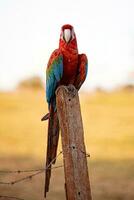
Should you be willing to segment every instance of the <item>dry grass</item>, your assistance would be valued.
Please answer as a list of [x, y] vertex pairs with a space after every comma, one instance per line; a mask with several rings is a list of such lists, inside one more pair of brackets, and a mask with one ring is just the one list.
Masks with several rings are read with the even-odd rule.
[[[91, 155], [89, 162], [89, 170], [90, 174], [93, 198], [95, 200], [134, 200], [134, 183], [133, 179], [134, 175], [134, 136], [134, 125], [133, 121], [134, 117], [134, 93], [125, 91], [106, 93], [94, 93], [89, 95], [81, 94], [80, 98], [85, 134], [85, 141], [87, 150]], [[19, 91], [11, 93], [0, 93], [0, 163], [1, 169], [17, 169], [21, 168], [27, 169], [32, 168], [43, 167], [44, 161], [44, 154], [46, 146], [47, 128], [47, 124], [40, 122], [41, 117], [47, 112], [47, 106], [44, 100], [44, 91]], [[31, 181], [27, 181], [13, 186], [4, 186], [0, 185], [0, 195], [11, 195], [20, 197], [26, 200], [39, 200], [43, 199], [43, 188], [44, 178], [42, 174]], [[53, 172], [50, 191], [47, 200], [64, 200], [64, 176], [63, 169], [58, 169]], [[8, 180], [13, 178], [12, 176], [0, 175], [0, 180]], [[58, 162], [62, 162], [62, 156]], [[61, 144], [59, 148], [61, 150]]]

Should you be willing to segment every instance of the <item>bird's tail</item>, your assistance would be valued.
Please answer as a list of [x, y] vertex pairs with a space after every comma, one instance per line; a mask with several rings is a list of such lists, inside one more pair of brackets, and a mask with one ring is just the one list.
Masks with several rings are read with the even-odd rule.
[[[59, 122], [57, 114], [57, 112], [55, 112], [52, 106], [50, 106], [50, 110], [48, 122], [48, 135], [47, 148], [46, 163], [45, 180], [44, 197], [46, 197], [46, 193], [49, 191], [49, 187], [51, 174], [51, 168], [52, 164], [55, 164], [56, 160], [57, 149], [58, 145], [59, 133]], [[48, 168], [47, 170], [47, 166], [49, 166]]]

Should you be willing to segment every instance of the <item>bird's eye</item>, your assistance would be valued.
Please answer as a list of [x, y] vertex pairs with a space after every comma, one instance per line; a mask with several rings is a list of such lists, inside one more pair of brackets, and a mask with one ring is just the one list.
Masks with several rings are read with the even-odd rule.
[[72, 32], [71, 36], [72, 34], [72, 41], [75, 37], [74, 29], [73, 28], [71, 32]]
[[62, 29], [61, 32], [60, 38], [63, 40], [64, 40], [64, 34]]

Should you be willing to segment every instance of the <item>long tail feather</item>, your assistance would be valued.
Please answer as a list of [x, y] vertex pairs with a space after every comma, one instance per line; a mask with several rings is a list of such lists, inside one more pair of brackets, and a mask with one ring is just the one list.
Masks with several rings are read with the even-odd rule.
[[[46, 193], [49, 191], [49, 187], [51, 174], [51, 166], [50, 163], [55, 164], [56, 160], [55, 158], [56, 158], [58, 144], [59, 134], [59, 123], [58, 119], [57, 112], [54, 112], [53, 108], [51, 106], [50, 111], [48, 125], [48, 137], [47, 148], [46, 163], [46, 167], [49, 165], [50, 165], [50, 167], [47, 169], [46, 169], [45, 178], [45, 184], [44, 193], [44, 197], [46, 197]], [[53, 163], [52, 161], [53, 159]]]

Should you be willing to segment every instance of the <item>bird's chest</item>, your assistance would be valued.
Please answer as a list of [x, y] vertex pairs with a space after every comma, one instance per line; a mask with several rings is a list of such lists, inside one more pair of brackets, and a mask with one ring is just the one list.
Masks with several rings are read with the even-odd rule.
[[66, 55], [67, 54], [63, 55], [63, 76], [62, 80], [63, 84], [73, 84], [75, 80], [77, 74], [78, 66], [78, 55], [70, 55], [68, 54]]

